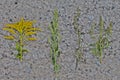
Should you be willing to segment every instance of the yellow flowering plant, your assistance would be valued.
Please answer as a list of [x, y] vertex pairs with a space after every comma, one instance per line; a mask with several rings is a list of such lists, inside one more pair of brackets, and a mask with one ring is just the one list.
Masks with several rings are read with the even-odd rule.
[[24, 20], [22, 17], [19, 22], [12, 23], [4, 25], [6, 26], [2, 28], [4, 29], [3, 30], [7, 31], [8, 33], [9, 31], [9, 35], [4, 35], [4, 38], [8, 40], [13, 40], [16, 44], [15, 50], [16, 49], [18, 53], [16, 56], [16, 58], [18, 58], [21, 62], [23, 59], [23, 53], [28, 52], [28, 50], [26, 49], [24, 49], [24, 47], [26, 43], [26, 42], [30, 41], [34, 41], [38, 39], [33, 36], [33, 35], [37, 34], [37, 31], [41, 31], [41, 29], [39, 28], [33, 27], [33, 23], [34, 25], [35, 21], [30, 21]]

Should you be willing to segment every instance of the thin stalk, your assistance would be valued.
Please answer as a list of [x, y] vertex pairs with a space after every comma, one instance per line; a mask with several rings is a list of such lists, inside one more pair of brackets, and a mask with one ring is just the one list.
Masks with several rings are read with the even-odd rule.
[[100, 23], [99, 21], [100, 29], [100, 37], [104, 36], [103, 35], [103, 30], [104, 32], [103, 28], [104, 30], [103, 26], [104, 28], [104, 22], [102, 18], [102, 16], [100, 16]]
[[102, 63], [102, 55], [100, 55], [100, 63]]
[[22, 58], [23, 52], [23, 38], [21, 33], [20, 38], [20, 61], [22, 61], [23, 57]]
[[78, 46], [77, 53], [76, 64], [75, 71], [77, 69], [79, 60], [79, 56], [81, 56], [80, 51], [81, 51], [81, 47], [80, 43], [81, 45], [81, 40], [79, 28], [77, 33], [78, 33], [77, 37], [78, 35]]
[[[101, 46], [100, 47], [100, 63], [102, 63], [102, 52], [103, 50]], [[102, 45], [102, 43], [98, 43], [101, 45]]]
[[78, 42], [79, 46], [78, 44], [79, 48], [80, 50], [81, 48], [81, 44], [80, 46], [81, 42], [81, 38], [79, 28], [78, 30]]

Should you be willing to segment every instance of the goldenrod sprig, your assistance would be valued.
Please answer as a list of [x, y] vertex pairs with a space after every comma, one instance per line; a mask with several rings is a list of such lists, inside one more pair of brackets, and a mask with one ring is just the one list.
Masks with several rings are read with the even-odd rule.
[[37, 40], [36, 38], [31, 35], [37, 34], [37, 31], [42, 31], [40, 30], [42, 29], [33, 27], [33, 23], [34, 25], [35, 21], [25, 21], [22, 17], [19, 22], [12, 23], [10, 24], [6, 24], [4, 28], [3, 26], [3, 30], [4, 30], [10, 33], [8, 34], [10, 35], [5, 35], [4, 38], [6, 39], [15, 41], [16, 45], [15, 49], [19, 52], [18, 53], [16, 57], [22, 61], [23, 57], [23, 53], [26, 52], [27, 52], [29, 51], [23, 48], [26, 42], [28, 41], [32, 41]]

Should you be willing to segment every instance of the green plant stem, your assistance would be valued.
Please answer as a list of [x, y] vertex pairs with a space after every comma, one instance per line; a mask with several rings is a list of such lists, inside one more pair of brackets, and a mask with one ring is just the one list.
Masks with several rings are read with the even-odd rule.
[[21, 62], [23, 58], [22, 55], [23, 57], [22, 51], [23, 49], [21, 45], [20, 48], [20, 60]]
[[80, 53], [81, 47], [80, 43], [81, 43], [80, 33], [79, 28], [77, 32], [78, 33], [77, 37], [78, 35], [78, 44], [77, 55], [76, 53], [77, 57], [76, 60], [76, 64], [75, 71], [77, 69], [79, 60]]
[[20, 55], [20, 61], [22, 61], [23, 57], [23, 37], [21, 33], [20, 36], [20, 53], [19, 51]]
[[102, 54], [100, 57], [100, 63], [102, 63]]
[[54, 68], [55, 74], [57, 74], [57, 62], [55, 54], [54, 56], [54, 61], [55, 59]]
[[100, 37], [104, 36], [103, 35], [103, 30], [104, 32], [103, 28], [104, 30], [103, 26], [104, 28], [104, 22], [102, 18], [102, 16], [100, 16], [100, 23], [99, 21], [100, 29]]
[[79, 28], [78, 30], [78, 42], [79, 46], [78, 44], [79, 48], [78, 46], [79, 50], [81, 49], [81, 44], [80, 46], [81, 42], [81, 38]]

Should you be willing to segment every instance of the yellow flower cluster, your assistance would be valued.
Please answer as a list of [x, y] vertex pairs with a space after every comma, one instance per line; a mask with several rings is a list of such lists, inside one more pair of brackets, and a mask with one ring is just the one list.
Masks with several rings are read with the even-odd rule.
[[21, 36], [25, 38], [29, 38], [25, 40], [35, 40], [37, 39], [30, 36], [37, 33], [36, 31], [42, 31], [40, 30], [42, 29], [33, 27], [33, 23], [35, 23], [35, 21], [25, 21], [22, 17], [21, 20], [18, 22], [4, 25], [7, 26], [2, 29], [5, 30], [9, 32], [11, 34], [9, 36], [7, 35], [4, 36], [5, 39], [13, 40], [17, 37], [14, 36]]

